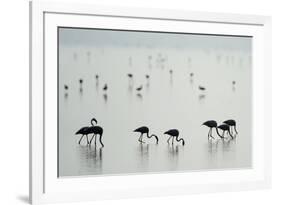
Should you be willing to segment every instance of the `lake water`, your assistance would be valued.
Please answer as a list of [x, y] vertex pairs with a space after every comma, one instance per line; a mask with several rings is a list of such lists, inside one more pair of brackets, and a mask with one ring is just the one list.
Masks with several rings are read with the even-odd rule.
[[[73, 45], [61, 44], [59, 52], [59, 176], [106, 175], [137, 173], [206, 170], [250, 168], [252, 160], [251, 103], [251, 55], [250, 50], [240, 49], [199, 48], [165, 47], [149, 47], [140, 45], [132, 46], [101, 45], [97, 46], [81, 44]], [[228, 119], [235, 119], [237, 123], [237, 129], [239, 133], [235, 139], [229, 139], [221, 140], [213, 130], [214, 140], [208, 140], [207, 136], [209, 129], [201, 124], [207, 120], [216, 120], [219, 124]], [[103, 138], [104, 148], [99, 144], [90, 146], [86, 146], [86, 138], [83, 139], [81, 145], [78, 144], [79, 136], [74, 133], [82, 127], [90, 125], [90, 121], [94, 116], [98, 121], [98, 125], [102, 126], [104, 130]], [[132, 131], [141, 126], [149, 126], [151, 134], [156, 134], [159, 138], [159, 144], [155, 144], [155, 138], [148, 139], [144, 137], [145, 144], [138, 143], [139, 134]], [[183, 147], [179, 142], [172, 145], [167, 143], [168, 137], [162, 133], [173, 128], [177, 128], [187, 144]], [[140, 85], [144, 86], [140, 93], [135, 90]], [[133, 80], [129, 80], [127, 73], [134, 74]], [[198, 90], [199, 85], [206, 87], [205, 91]], [[105, 84], [109, 85], [107, 92], [102, 89]], [[79, 85], [79, 78], [83, 78], [83, 86]], [[68, 91], [63, 90], [66, 83], [69, 87]], [[95, 78], [95, 74], [99, 74], [99, 82]], [[144, 77], [147, 73], [150, 77], [149, 81]], [[237, 81], [235, 86], [231, 85], [233, 80]], [[190, 77], [191, 72], [194, 76]]]

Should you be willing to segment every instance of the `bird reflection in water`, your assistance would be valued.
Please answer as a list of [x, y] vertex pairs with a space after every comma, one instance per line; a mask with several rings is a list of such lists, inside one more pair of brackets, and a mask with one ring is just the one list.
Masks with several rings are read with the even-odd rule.
[[138, 151], [139, 160], [137, 160], [141, 163], [138, 165], [142, 168], [147, 168], [148, 166], [149, 155], [150, 147], [149, 148], [150, 144], [139, 143], [137, 151]]
[[199, 101], [203, 101], [205, 99], [206, 95], [205, 94], [202, 94], [198, 95], [198, 97]]
[[208, 152], [211, 154], [217, 153], [218, 149], [219, 140], [210, 140], [209, 138], [208, 143]]
[[105, 92], [103, 95], [104, 102], [107, 103], [108, 99], [108, 96]]
[[137, 93], [137, 95], [136, 95], [139, 100], [142, 100], [143, 98], [142, 94], [141, 93]]
[[169, 159], [171, 163], [170, 164], [172, 170], [176, 170], [178, 166], [179, 154], [182, 152], [183, 146], [180, 145], [168, 144], [167, 149], [168, 159]]
[[95, 144], [94, 146], [78, 146], [79, 151], [80, 155], [81, 167], [88, 169], [86, 170], [92, 173], [93, 172], [101, 174], [102, 170], [103, 149], [103, 147], [98, 148]]

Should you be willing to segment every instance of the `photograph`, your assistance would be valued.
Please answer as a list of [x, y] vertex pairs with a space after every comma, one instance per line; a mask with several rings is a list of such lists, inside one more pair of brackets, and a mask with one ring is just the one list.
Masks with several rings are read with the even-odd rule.
[[73, 27], [57, 27], [57, 107], [58, 177], [74, 177], [160, 173], [248, 169], [252, 168], [252, 65], [252, 36], [199, 33], [170, 32], [145, 30], [131, 30]]

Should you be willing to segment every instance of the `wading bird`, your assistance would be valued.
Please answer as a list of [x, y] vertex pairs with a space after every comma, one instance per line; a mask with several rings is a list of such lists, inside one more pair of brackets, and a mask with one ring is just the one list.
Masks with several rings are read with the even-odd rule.
[[129, 73], [126, 75], [130, 78], [134, 77], [133, 76], [133, 74]]
[[139, 86], [140, 87], [136, 88], [137, 91], [141, 91], [143, 87], [141, 86], [143, 85]]
[[210, 128], [208, 134], [208, 140], [210, 137], [214, 139], [214, 137], [212, 135], [212, 129], [215, 128], [217, 133], [220, 137], [222, 137], [219, 133], [217, 127], [217, 122], [213, 120], [210, 120], [205, 122], [201, 125], [204, 125]]
[[191, 79], [194, 75], [194, 73], [190, 73], [190, 74]]
[[69, 87], [66, 85], [64, 85], [64, 89], [67, 90], [68, 90]]
[[198, 89], [203, 91], [207, 89], [206, 88], [202, 86], [197, 87], [200, 88]]
[[230, 132], [230, 126], [226, 124], [222, 124], [218, 126], [217, 129], [221, 129], [223, 132], [222, 136], [220, 135], [218, 135], [222, 138], [224, 138], [225, 130], [233, 140], [234, 137], [233, 136]]
[[97, 135], [99, 135], [99, 139], [100, 143], [102, 146], [103, 148], [104, 146], [104, 144], [102, 142], [103, 128], [99, 126], [92, 126], [88, 128], [89, 134], [93, 134], [93, 135], [90, 141], [90, 146], [94, 137], [95, 139], [95, 144], [96, 146], [96, 141]]
[[180, 138], [179, 140], [179, 131], [176, 129], [171, 129], [163, 133], [168, 135], [170, 136], [167, 141], [169, 144], [169, 142], [172, 137], [172, 144], [174, 144], [174, 138], [175, 138], [177, 142], [183, 141], [182, 142], [183, 147], [185, 144], [185, 142], [183, 138]]
[[232, 127], [237, 135], [238, 133], [236, 129], [236, 121], [232, 119], [230, 119], [223, 122], [224, 123], [226, 124], [229, 125], [231, 131], [232, 129]]
[[141, 126], [143, 127], [140, 127], [134, 130], [133, 132], [139, 132], [141, 134], [138, 140], [139, 142], [144, 143], [142, 140], [143, 138], [143, 134], [146, 134], [148, 138], [155, 137], [156, 141], [156, 144], [158, 144], [158, 137], [154, 134], [149, 135], [149, 128], [145, 126]]
[[80, 86], [81, 85], [83, 84], [83, 79], [79, 79]]
[[108, 87], [106, 83], [103, 88], [104, 91], [107, 91]]
[[[81, 134], [82, 135], [78, 143], [79, 145], [81, 142], [81, 141], [86, 134], [87, 141], [87, 144], [91, 144], [89, 143], [88, 134], [92, 134], [89, 132], [89, 129], [91, 126], [90, 127], [88, 126], [85, 127], [83, 127], [76, 132], [75, 134], [77, 135]], [[92, 117], [91, 122], [92, 128], [94, 125], [94, 121], [97, 125], [97, 121], [94, 117], [93, 119]]]

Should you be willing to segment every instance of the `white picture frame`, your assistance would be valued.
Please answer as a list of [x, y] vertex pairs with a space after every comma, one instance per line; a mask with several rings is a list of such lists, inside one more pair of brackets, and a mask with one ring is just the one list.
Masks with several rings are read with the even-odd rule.
[[[228, 14], [201, 12], [177, 11], [171, 10], [106, 7], [87, 4], [59, 3], [35, 1], [30, 3], [30, 203], [35, 204], [40, 204], [52, 202], [67, 202], [153, 196], [171, 195], [225, 191], [233, 191], [266, 188], [271, 187], [271, 18], [266, 16]], [[187, 24], [193, 33], [216, 33], [232, 35], [243, 34], [253, 36], [253, 117], [253, 165], [251, 169], [243, 170], [212, 171], [154, 174], [118, 176], [89, 177], [57, 179], [57, 167], [56, 155], [57, 151], [56, 140], [56, 131], [52, 124], [56, 117], [49, 108], [56, 110], [56, 103], [51, 96], [52, 90], [56, 88], [56, 83], [49, 84], [56, 81], [55, 73], [50, 68], [56, 66], [56, 30], [57, 26], [91, 27], [95, 24], [102, 24], [108, 27], [117, 29], [123, 27], [125, 22], [132, 29], [138, 30], [148, 29], [148, 21], [152, 29], [173, 31]], [[158, 23], [163, 21], [163, 25]]]

